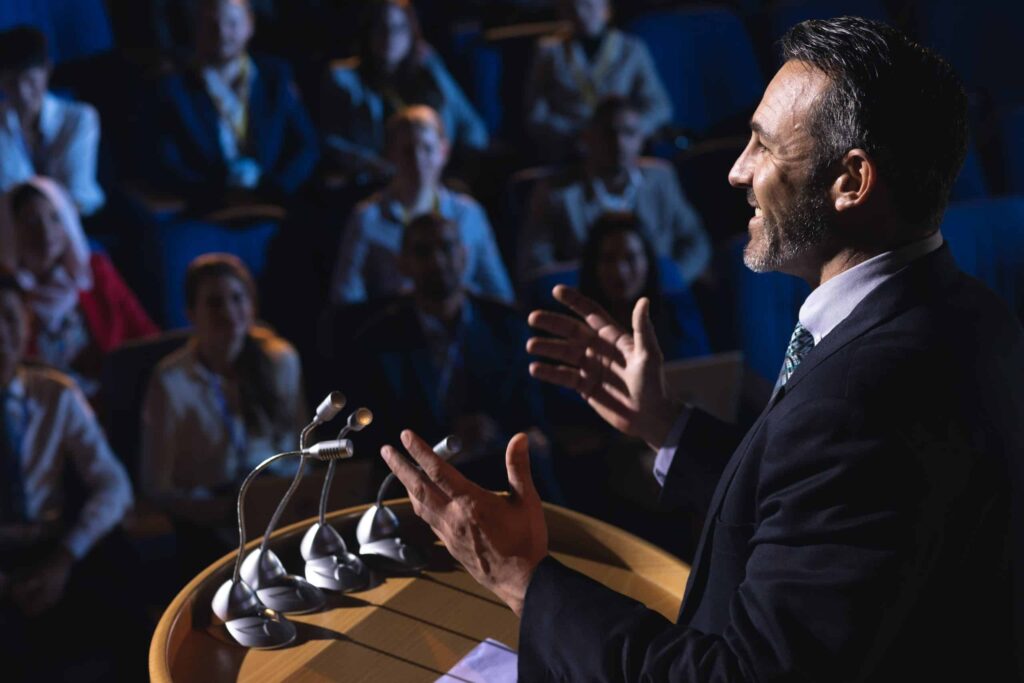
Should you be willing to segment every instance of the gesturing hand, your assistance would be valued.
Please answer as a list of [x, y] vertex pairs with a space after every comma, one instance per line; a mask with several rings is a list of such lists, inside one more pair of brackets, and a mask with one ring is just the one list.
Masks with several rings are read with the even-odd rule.
[[633, 312], [633, 333], [621, 328], [602, 307], [573, 288], [560, 285], [553, 289], [555, 299], [573, 311], [578, 317], [538, 310], [529, 315], [529, 324], [534, 328], [552, 334], [557, 338], [534, 337], [528, 340], [527, 351], [554, 361], [559, 365], [537, 362], [530, 364], [530, 372], [535, 378], [577, 391], [604, 420], [623, 433], [641, 438], [656, 450], [662, 446], [679, 411], [679, 406], [665, 396], [663, 374], [663, 358], [650, 317], [650, 301], [644, 297], [638, 301]]
[[521, 614], [527, 588], [535, 568], [548, 553], [548, 535], [540, 499], [531, 477], [526, 434], [516, 434], [507, 445], [506, 460], [510, 491], [507, 497], [485, 490], [466, 479], [452, 466], [437, 456], [426, 442], [407, 429], [401, 433], [402, 443], [422, 470], [418, 470], [391, 446], [383, 446], [381, 453], [386, 463], [407, 488], [414, 512], [431, 527], [450, 552], [479, 583], [502, 599], [517, 615]]

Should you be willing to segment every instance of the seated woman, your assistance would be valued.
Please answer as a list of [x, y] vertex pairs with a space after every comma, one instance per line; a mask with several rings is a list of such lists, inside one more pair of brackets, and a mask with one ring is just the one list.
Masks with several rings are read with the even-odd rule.
[[604, 213], [592, 226], [582, 255], [580, 273], [580, 291], [601, 304], [623, 329], [632, 330], [632, 312], [639, 298], [646, 297], [651, 301], [651, 314], [658, 340], [666, 361], [709, 354], [710, 347], [695, 300], [688, 290], [667, 294], [661, 292], [658, 262], [652, 246], [645, 236], [643, 227], [633, 213]]
[[[189, 550], [199, 564], [237, 542], [234, 508], [238, 485], [253, 467], [272, 454], [294, 448], [304, 421], [300, 361], [293, 346], [270, 331], [255, 324], [256, 292], [252, 277], [240, 260], [229, 254], [207, 254], [194, 259], [186, 272], [185, 289], [187, 313], [194, 330], [185, 346], [162, 360], [154, 371], [143, 406], [140, 479], [143, 495], [170, 513], [181, 532], [191, 531]], [[295, 462], [287, 462], [289, 475], [294, 472]]]
[[10, 219], [0, 232], [0, 260], [15, 273], [20, 286], [25, 290], [32, 319], [28, 347], [28, 357], [41, 361], [73, 376], [87, 396], [94, 397], [98, 389], [103, 356], [125, 341], [155, 334], [159, 331], [106, 255], [91, 250], [83, 231], [77, 210], [63, 188], [50, 178], [36, 177], [13, 188], [5, 198]]
[[640, 113], [643, 136], [648, 137], [672, 119], [671, 103], [658, 74], [648, 48], [639, 38], [628, 35], [610, 26], [612, 10], [611, 0], [558, 0], [559, 10], [571, 28], [540, 40], [535, 53], [533, 67], [527, 86], [527, 124], [541, 157], [550, 162], [561, 161], [574, 155], [578, 134], [591, 117], [598, 102], [609, 94], [630, 98]]
[[325, 134], [330, 153], [344, 171], [379, 179], [388, 177], [393, 170], [385, 156], [385, 123], [393, 114], [414, 104], [428, 105], [437, 111], [450, 139], [457, 157], [469, 150], [480, 150], [488, 145], [488, 133], [482, 121], [437, 54], [422, 38], [414, 8], [409, 0], [384, 0], [365, 3], [360, 30], [356, 57], [331, 64], [323, 85], [320, 125]]

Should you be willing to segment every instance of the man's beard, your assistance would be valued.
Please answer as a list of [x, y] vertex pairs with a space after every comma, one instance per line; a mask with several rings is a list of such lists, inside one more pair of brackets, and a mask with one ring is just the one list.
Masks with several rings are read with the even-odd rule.
[[[807, 185], [797, 198], [792, 206], [779, 214], [779, 218], [773, 221], [763, 212], [761, 235], [757, 238], [752, 237], [744, 251], [744, 264], [751, 270], [759, 273], [784, 270], [786, 266], [799, 260], [813, 249], [823, 244], [830, 237], [830, 225], [827, 218], [827, 195], [825, 188], [813, 183]], [[748, 196], [752, 195], [752, 190], [748, 190]]]

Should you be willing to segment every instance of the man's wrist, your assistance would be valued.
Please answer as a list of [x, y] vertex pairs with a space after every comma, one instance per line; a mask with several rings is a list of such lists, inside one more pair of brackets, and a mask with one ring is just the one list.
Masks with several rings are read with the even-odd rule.
[[684, 402], [669, 398], [664, 398], [649, 410], [646, 432], [642, 437], [651, 449], [656, 451], [664, 447], [674, 425], [685, 406]]

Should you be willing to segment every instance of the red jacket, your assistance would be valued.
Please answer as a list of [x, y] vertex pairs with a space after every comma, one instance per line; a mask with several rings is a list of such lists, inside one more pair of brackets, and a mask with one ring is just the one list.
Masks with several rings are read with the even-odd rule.
[[[79, 306], [96, 349], [103, 356], [127, 340], [158, 334], [160, 330], [151, 320], [131, 290], [121, 277], [107, 255], [93, 252], [90, 257], [93, 285], [92, 290], [79, 292]], [[29, 356], [36, 356], [36, 335], [34, 329], [29, 344]]]
[[80, 292], [79, 304], [93, 340], [102, 353], [106, 354], [124, 342], [136, 338], [155, 335], [160, 331], [147, 314], [132, 291], [123, 280], [111, 261], [106, 255], [93, 252], [90, 261], [93, 278], [93, 288], [86, 292]]

